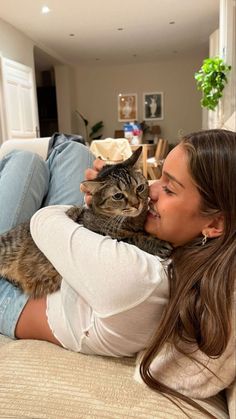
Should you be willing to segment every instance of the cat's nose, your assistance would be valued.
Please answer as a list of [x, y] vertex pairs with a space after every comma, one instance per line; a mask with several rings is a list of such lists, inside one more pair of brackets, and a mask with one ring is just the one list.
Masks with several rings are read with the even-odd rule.
[[139, 208], [140, 202], [140, 201], [135, 199], [134, 201], [133, 199], [131, 203], [132, 207], [133, 207], [137, 209]]

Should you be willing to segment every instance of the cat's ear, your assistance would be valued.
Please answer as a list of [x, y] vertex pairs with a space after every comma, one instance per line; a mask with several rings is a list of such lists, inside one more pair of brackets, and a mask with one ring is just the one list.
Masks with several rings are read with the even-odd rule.
[[89, 180], [81, 182], [86, 189], [87, 193], [88, 192], [92, 195], [103, 186], [105, 182], [97, 179], [93, 179], [95, 180]]
[[137, 162], [142, 152], [142, 147], [140, 147], [142, 146], [138, 147], [128, 159], [123, 162], [123, 164], [127, 167], [131, 167], [135, 166], [135, 165]]

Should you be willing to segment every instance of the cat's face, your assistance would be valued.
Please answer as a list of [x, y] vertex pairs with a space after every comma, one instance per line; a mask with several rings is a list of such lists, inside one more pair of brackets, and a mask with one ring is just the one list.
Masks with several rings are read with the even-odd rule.
[[100, 186], [94, 194], [92, 202], [93, 208], [98, 214], [102, 214], [110, 216], [136, 217], [145, 209], [147, 208], [148, 202], [148, 184], [145, 178], [141, 174], [136, 172], [135, 175], [130, 176], [129, 182], [121, 180], [117, 181], [117, 179], [113, 180], [111, 178], [110, 183], [105, 183], [101, 182]]
[[111, 217], [121, 216], [124, 217], [136, 217], [148, 208], [148, 198], [149, 192], [148, 183], [145, 177], [136, 168], [136, 164], [141, 153], [141, 146], [132, 155], [129, 159], [119, 164], [110, 166], [106, 165], [101, 171], [96, 179], [92, 181], [87, 181], [83, 182], [92, 196], [92, 206], [94, 213], [101, 214]]

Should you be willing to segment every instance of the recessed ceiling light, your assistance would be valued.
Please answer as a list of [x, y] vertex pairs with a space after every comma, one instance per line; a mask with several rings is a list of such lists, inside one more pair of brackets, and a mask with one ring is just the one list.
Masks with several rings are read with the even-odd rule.
[[41, 12], [43, 14], [47, 14], [52, 10], [47, 6], [46, 5], [42, 7]]

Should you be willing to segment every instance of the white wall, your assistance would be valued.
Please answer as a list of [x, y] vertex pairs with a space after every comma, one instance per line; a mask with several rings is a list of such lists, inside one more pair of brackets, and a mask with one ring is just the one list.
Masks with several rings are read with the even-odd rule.
[[58, 122], [59, 131], [70, 134], [72, 131], [77, 132], [72, 127], [72, 115], [73, 93], [73, 73], [72, 69], [68, 66], [62, 65], [57, 65], [54, 67], [55, 71], [56, 93], [57, 98], [57, 102]]
[[[225, 88], [223, 95], [222, 114], [223, 124], [230, 118], [232, 114], [236, 112], [236, 4], [235, 0], [220, 0], [220, 14], [219, 37], [219, 53], [221, 57], [225, 60], [227, 64], [232, 66], [231, 72], [229, 74], [228, 79], [228, 83]], [[234, 130], [236, 126], [236, 121], [234, 121]]]
[[[143, 92], [164, 92], [164, 120], [155, 121], [155, 124], [161, 125], [162, 135], [172, 142], [176, 142], [180, 132], [185, 133], [201, 129], [202, 125], [202, 113], [200, 105], [200, 94], [196, 88], [196, 83], [194, 77], [194, 72], [199, 70], [203, 59], [207, 56], [208, 50], [204, 55], [195, 53], [181, 58], [174, 56], [172, 60], [167, 60], [156, 63], [137, 64], [118, 66], [94, 67], [78, 66], [74, 68], [76, 87], [76, 95], [75, 106], [89, 121], [92, 125], [100, 120], [104, 120], [104, 137], [114, 137], [114, 129], [122, 129], [123, 123], [118, 122], [117, 111], [118, 93], [138, 93], [138, 119], [141, 123], [143, 119]], [[77, 120], [77, 128], [82, 134], [83, 126], [81, 121]]]
[[[34, 44], [32, 40], [26, 36], [21, 32], [17, 30], [11, 25], [0, 19], [0, 54], [4, 57], [25, 65], [31, 67], [33, 70], [33, 76], [34, 74], [34, 61], [33, 50]], [[4, 115], [2, 111], [0, 113], [0, 144], [7, 139], [4, 128], [5, 123], [4, 120]], [[2, 107], [3, 100], [1, 96], [1, 88], [0, 90], [0, 104]], [[34, 80], [35, 97], [36, 99], [36, 85]], [[37, 126], [38, 124], [38, 114], [36, 117]], [[37, 103], [36, 108], [37, 110]]]
[[220, 0], [220, 15], [219, 30], [216, 30], [210, 37], [210, 57], [220, 56], [228, 65], [231, 65], [231, 70], [227, 76], [228, 82], [225, 86], [223, 93], [223, 96], [217, 107], [214, 111], [204, 111], [203, 116], [204, 114], [203, 120], [206, 120], [205, 115], [208, 115], [206, 127], [209, 128], [226, 128], [236, 131], [236, 46], [236, 2], [233, 0]]
[[34, 64], [33, 49], [34, 44], [32, 40], [16, 29], [11, 25], [0, 19], [0, 51], [2, 55], [6, 58], [8, 58], [28, 66], [34, 68]]
[[[34, 50], [35, 42], [20, 31], [16, 29], [11, 25], [0, 19], [0, 53], [3, 57], [8, 58], [20, 63], [28, 66], [35, 70], [34, 55]], [[70, 92], [74, 89], [68, 88], [68, 84], [71, 84], [70, 70], [68, 66], [59, 67], [57, 70], [57, 80], [58, 84], [57, 89], [57, 95], [58, 107], [60, 111], [59, 120], [59, 127], [62, 132], [72, 132], [71, 121], [71, 104], [73, 95], [70, 96]], [[0, 143], [4, 140], [3, 126], [3, 115], [0, 111]], [[36, 81], [35, 83], [35, 90], [36, 88]], [[0, 94], [1, 96], [1, 89]], [[36, 91], [35, 96], [36, 98]]]

